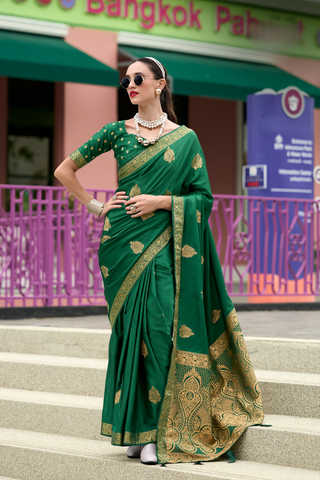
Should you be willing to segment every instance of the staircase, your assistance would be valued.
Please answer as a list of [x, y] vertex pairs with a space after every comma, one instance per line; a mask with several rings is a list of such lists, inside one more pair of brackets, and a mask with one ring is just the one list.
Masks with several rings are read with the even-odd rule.
[[107, 362], [107, 351], [110, 334], [108, 330], [21, 326], [0, 326], [0, 480], [146, 480], [153, 479], [218, 480], [320, 480], [320, 341], [273, 339], [250, 337], [246, 341], [262, 393], [265, 415], [265, 422], [273, 427], [250, 427], [240, 438], [234, 448], [237, 458], [236, 463], [227, 463], [225, 457], [201, 465], [183, 464], [148, 466], [142, 465], [139, 459], [126, 459], [126, 447], [111, 446], [109, 439], [100, 435], [101, 412]]

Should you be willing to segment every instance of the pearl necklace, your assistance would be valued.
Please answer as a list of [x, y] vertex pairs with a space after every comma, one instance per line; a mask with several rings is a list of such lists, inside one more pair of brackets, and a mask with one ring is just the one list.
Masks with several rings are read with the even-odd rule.
[[[145, 120], [142, 119], [138, 113], [134, 116], [134, 117], [137, 134], [137, 141], [146, 147], [146, 146], [155, 144], [159, 139], [162, 134], [167, 118], [167, 114], [165, 113], [162, 115], [156, 120], [149, 121]], [[159, 132], [157, 136], [153, 139], [149, 140], [144, 140], [142, 136], [141, 138], [139, 124], [150, 129], [155, 128], [161, 125], [160, 131]]]

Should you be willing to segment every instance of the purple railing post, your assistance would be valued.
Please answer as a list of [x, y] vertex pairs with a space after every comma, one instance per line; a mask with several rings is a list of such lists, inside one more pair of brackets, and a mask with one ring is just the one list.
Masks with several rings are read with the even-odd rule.
[[46, 215], [45, 222], [45, 242], [43, 250], [44, 256], [45, 273], [46, 285], [46, 305], [50, 307], [53, 303], [53, 281], [54, 259], [54, 249], [53, 226], [52, 224], [53, 220], [53, 192], [51, 188], [45, 192], [46, 194], [46, 206], [45, 211]]

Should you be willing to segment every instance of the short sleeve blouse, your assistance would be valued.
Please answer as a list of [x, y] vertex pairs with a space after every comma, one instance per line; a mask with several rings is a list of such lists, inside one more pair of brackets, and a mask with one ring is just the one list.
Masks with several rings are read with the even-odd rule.
[[100, 155], [111, 150], [112, 148], [119, 167], [124, 163], [134, 157], [145, 148], [138, 143], [134, 134], [127, 134], [124, 120], [106, 124], [102, 129], [95, 133], [91, 138], [75, 151], [69, 155], [79, 168], [83, 167]]

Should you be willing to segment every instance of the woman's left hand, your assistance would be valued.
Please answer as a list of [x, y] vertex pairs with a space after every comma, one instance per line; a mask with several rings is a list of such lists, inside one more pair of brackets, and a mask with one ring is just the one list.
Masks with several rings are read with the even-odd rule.
[[[160, 208], [160, 196], [143, 194], [132, 197], [124, 203], [127, 213], [133, 217], [138, 217], [147, 213], [151, 213]], [[130, 206], [133, 204], [136, 206], [136, 210], [130, 210]]]

